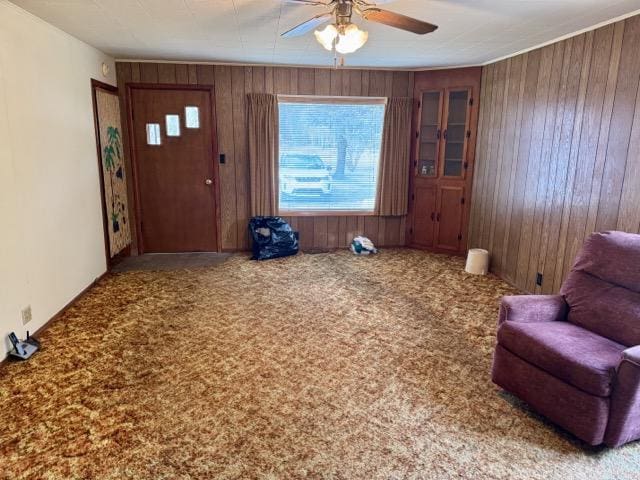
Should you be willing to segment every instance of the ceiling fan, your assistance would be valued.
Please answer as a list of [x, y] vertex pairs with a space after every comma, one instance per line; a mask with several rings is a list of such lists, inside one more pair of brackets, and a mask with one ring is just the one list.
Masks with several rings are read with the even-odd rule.
[[[414, 18], [378, 8], [376, 3], [372, 3], [366, 0], [329, 0], [325, 2], [318, 0], [286, 0], [290, 3], [325, 7], [330, 11], [318, 15], [292, 28], [281, 34], [284, 39], [303, 35], [334, 18], [334, 23], [330, 24], [321, 31], [315, 30], [315, 35], [318, 42], [330, 51], [334, 50], [340, 54], [352, 53], [362, 46], [367, 41], [368, 33], [359, 29], [351, 20], [353, 13], [357, 14], [365, 20], [383, 24], [421, 35], [436, 31], [437, 26]], [[378, 3], [386, 3], [390, 0], [379, 0]]]

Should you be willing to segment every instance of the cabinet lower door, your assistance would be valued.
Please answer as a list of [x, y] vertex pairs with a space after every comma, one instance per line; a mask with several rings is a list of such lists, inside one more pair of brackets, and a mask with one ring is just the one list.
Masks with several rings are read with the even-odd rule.
[[453, 252], [459, 252], [461, 248], [462, 232], [464, 187], [458, 186], [444, 186], [439, 186], [437, 198], [436, 235], [436, 247], [439, 249], [450, 250]]
[[434, 247], [434, 241], [435, 221], [437, 201], [437, 189], [435, 185], [433, 186], [416, 186], [414, 191], [413, 218], [413, 226], [412, 243], [419, 246], [426, 247]]

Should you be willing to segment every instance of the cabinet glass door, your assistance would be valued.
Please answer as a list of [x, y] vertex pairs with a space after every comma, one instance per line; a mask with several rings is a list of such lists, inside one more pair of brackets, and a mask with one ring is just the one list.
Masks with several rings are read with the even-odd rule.
[[442, 91], [429, 91], [422, 94], [418, 153], [417, 168], [417, 175], [424, 177], [435, 177], [437, 174], [437, 163], [441, 130], [440, 129], [440, 110]]
[[466, 159], [467, 135], [468, 128], [467, 124], [469, 113], [469, 95], [470, 93], [468, 89], [457, 89], [455, 90], [449, 90], [447, 96], [447, 113], [446, 128], [443, 134], [444, 138], [444, 148], [443, 171], [442, 175], [445, 177], [464, 177], [464, 172]]

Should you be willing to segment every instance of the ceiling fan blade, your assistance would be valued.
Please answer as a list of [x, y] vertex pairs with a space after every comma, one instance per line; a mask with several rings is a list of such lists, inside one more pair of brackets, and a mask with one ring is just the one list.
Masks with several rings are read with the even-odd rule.
[[378, 5], [387, 4], [393, 2], [397, 0], [355, 0], [354, 4], [355, 3], [359, 4], [363, 6], [374, 7]]
[[294, 37], [303, 35], [317, 27], [333, 18], [333, 13], [325, 13], [316, 16], [304, 22], [281, 34], [281, 37], [286, 38]]
[[329, 1], [325, 2], [324, 2], [317, 0], [284, 0], [285, 2], [286, 3], [302, 5], [323, 6], [327, 6], [331, 3]]
[[410, 17], [393, 12], [376, 8], [369, 8], [362, 11], [362, 17], [367, 20], [383, 24], [415, 33], [421, 35], [435, 31], [438, 27], [432, 24]]

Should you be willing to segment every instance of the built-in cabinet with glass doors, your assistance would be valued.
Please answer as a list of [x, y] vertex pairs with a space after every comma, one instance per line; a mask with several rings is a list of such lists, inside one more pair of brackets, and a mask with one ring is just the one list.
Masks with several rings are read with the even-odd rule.
[[461, 69], [443, 72], [419, 72], [415, 78], [415, 110], [414, 114], [415, 138], [413, 149], [413, 165], [411, 183], [409, 237], [411, 246], [462, 254], [466, 252], [466, 241], [472, 168], [475, 145], [477, 117], [477, 106], [474, 102], [479, 88], [480, 69]]

